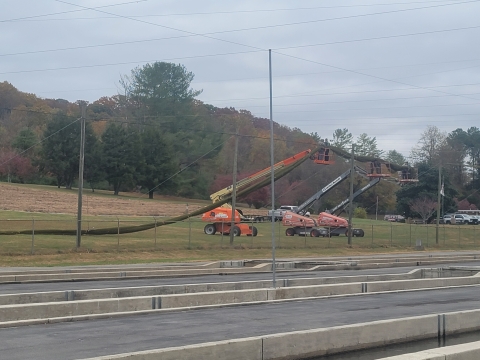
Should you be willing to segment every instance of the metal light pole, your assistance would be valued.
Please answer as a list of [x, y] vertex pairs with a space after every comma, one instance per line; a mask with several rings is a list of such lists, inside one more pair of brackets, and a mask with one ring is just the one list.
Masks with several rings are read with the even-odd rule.
[[355, 145], [353, 144], [352, 143], [351, 158], [351, 164], [350, 181], [350, 185], [349, 206], [349, 211], [348, 232], [348, 245], [352, 245], [352, 232], [353, 210], [353, 185], [355, 173], [354, 164], [354, 149]]
[[235, 215], [236, 211], [236, 193], [237, 171], [238, 149], [238, 125], [236, 126], [235, 143], [234, 159], [233, 168], [233, 177], [232, 200], [232, 215], [230, 232], [229, 237], [230, 235], [230, 245], [232, 245], [234, 240]]
[[436, 227], [436, 233], [435, 238], [436, 244], [439, 244], [439, 223], [440, 219], [441, 201], [441, 165], [439, 165], [438, 181], [438, 185], [437, 204], [437, 208]]
[[76, 248], [79, 248], [81, 244], [82, 214], [82, 208], [83, 186], [84, 158], [85, 136], [85, 127], [86, 109], [87, 103], [84, 101], [80, 101], [81, 111], [81, 133], [80, 144], [79, 167], [78, 192], [78, 198], [77, 221], [76, 246]]
[[272, 215], [271, 223], [272, 225], [271, 233], [272, 241], [272, 285], [274, 289], [276, 286], [276, 273], [275, 250], [275, 218], [274, 214], [275, 206], [275, 194], [274, 183], [275, 179], [274, 172], [274, 145], [273, 116], [272, 93], [272, 68], [271, 53], [271, 49], [269, 49], [269, 75], [270, 115], [270, 132], [271, 140], [270, 138], [271, 152], [271, 193]]

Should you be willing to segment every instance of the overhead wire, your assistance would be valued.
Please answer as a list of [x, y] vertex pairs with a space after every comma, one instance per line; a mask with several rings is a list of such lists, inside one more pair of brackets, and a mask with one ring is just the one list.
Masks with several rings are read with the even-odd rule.
[[[352, 8], [359, 7], [391, 6], [434, 3], [455, 3], [448, 0], [434, 0], [432, 1], [395, 2], [387, 3], [361, 4], [340, 5], [330, 6], [302, 7], [294, 8], [263, 9], [247, 10], [220, 11], [208, 12], [178, 13], [155, 14], [139, 15], [129, 15], [134, 18], [155, 17], [187, 16], [204, 15], [209, 15], [240, 14], [245, 13], [247, 14], [265, 12], [290, 11], [300, 11], [322, 9]], [[89, 20], [108, 19], [117, 18], [114, 16], [109, 16], [107, 17], [70, 18], [58, 19], [59, 18], [47, 19], [33, 20], [28, 18], [23, 20], [22, 19], [16, 20], [14, 19], [9, 21], [46, 21], [69, 20], [67, 21], [76, 20]], [[68, 13], [66, 12], [52, 14], [40, 15], [37, 17], [43, 17]], [[72, 12], [77, 12], [82, 10], [69, 11]], [[133, 2], [139, 2], [138, 0]]]
[[[83, 9], [79, 10], [72, 10], [53, 13], [43, 14], [17, 18], [0, 20], [0, 23], [13, 22], [21, 20], [31, 19], [50, 16], [56, 15], [60, 15], [77, 12], [86, 11]], [[98, 9], [103, 8], [120, 6], [122, 5], [138, 3], [147, 1], [149, 0], [133, 0], [135, 1], [130, 1], [122, 3], [106, 5], [95, 7]]]
[[[105, 47], [141, 43], [159, 41], [186, 38], [196, 36], [221, 34], [233, 32], [239, 32], [243, 31], [258, 30], [254, 27], [248, 28], [230, 30], [226, 30], [213, 32], [203, 33], [196, 35], [190, 35], [174, 36], [150, 39], [136, 40], [100, 44], [51, 49], [38, 50], [21, 52], [0, 54], [1, 57], [36, 54], [54, 52], [77, 50], [81, 50], [93, 48]], [[476, 29], [480, 28], [480, 24], [472, 26], [446, 29], [444, 29], [403, 34], [390, 35], [378, 37], [374, 37], [355, 39], [349, 39], [345, 40], [321, 43], [274, 48], [271, 50], [283, 50], [330, 45], [359, 42], [397, 38], [432, 34]]]

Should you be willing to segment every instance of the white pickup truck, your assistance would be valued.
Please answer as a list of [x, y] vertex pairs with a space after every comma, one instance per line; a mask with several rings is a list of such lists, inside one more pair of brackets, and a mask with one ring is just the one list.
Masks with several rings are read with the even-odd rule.
[[298, 208], [298, 206], [283, 205], [279, 209], [273, 210], [269, 210], [268, 213], [268, 217], [272, 218], [272, 214], [274, 217], [274, 221], [281, 221], [286, 210], [287, 211], [297, 212]]

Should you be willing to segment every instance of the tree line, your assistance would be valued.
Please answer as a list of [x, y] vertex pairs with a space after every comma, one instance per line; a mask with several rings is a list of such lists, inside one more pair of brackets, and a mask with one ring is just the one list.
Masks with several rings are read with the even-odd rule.
[[[232, 183], [235, 134], [239, 134], [238, 178], [242, 178], [270, 165], [270, 127], [268, 119], [255, 117], [248, 111], [231, 108], [218, 108], [197, 100], [201, 90], [192, 89], [193, 74], [180, 64], [157, 62], [133, 69], [129, 75], [120, 78], [121, 94], [101, 98], [87, 105], [85, 160], [85, 181], [91, 189], [108, 189], [115, 193], [134, 190], [148, 193], [151, 199], [156, 193], [186, 197], [207, 199], [209, 194]], [[368, 192], [357, 198], [356, 205], [374, 213], [380, 197], [379, 212], [396, 212], [410, 216], [419, 216], [412, 201], [420, 198], [436, 201], [438, 168], [442, 166], [445, 191], [444, 206], [449, 212], [461, 207], [480, 206], [480, 197], [477, 192], [480, 184], [480, 130], [475, 127], [464, 130], [459, 128], [448, 134], [431, 125], [426, 128], [408, 158], [394, 149], [386, 150], [379, 149], [376, 138], [364, 133], [354, 137], [347, 128], [336, 129], [331, 135], [314, 133], [310, 134], [274, 123], [276, 162], [311, 147], [323, 139], [338, 148], [348, 151], [354, 143], [358, 155], [380, 158], [399, 165], [407, 163], [418, 170], [418, 184], [401, 187], [383, 181]], [[40, 183], [72, 188], [77, 182], [80, 139], [79, 104], [60, 99], [41, 99], [32, 94], [22, 93], [5, 81], [0, 88], [0, 181]], [[349, 167], [347, 161], [338, 161], [335, 165], [327, 167], [305, 163], [276, 184], [277, 204], [298, 205]], [[316, 211], [331, 208], [346, 197], [349, 192], [347, 184], [341, 184], [316, 206]], [[270, 205], [270, 190], [266, 187], [241, 200], [255, 207]], [[365, 185], [365, 180], [356, 178], [355, 190]]]

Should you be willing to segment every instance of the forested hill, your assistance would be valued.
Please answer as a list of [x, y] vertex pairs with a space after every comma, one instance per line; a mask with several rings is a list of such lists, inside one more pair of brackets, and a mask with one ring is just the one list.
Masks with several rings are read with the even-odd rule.
[[[270, 165], [270, 124], [268, 119], [254, 117], [250, 112], [231, 108], [218, 108], [195, 99], [202, 91], [189, 87], [194, 75], [183, 66], [167, 63], [154, 63], [135, 69], [120, 81], [125, 95], [105, 96], [87, 105], [85, 172], [86, 187], [110, 189], [115, 192], [135, 190], [148, 191], [152, 197], [155, 192], [193, 198], [207, 198], [211, 192], [231, 183], [234, 153], [235, 133], [239, 134], [238, 175], [245, 176]], [[4, 82], [0, 84], [0, 180], [17, 182], [44, 183], [70, 188], [76, 184], [78, 173], [78, 159], [81, 109], [79, 104], [60, 99], [46, 99], [22, 92], [9, 83]], [[318, 135], [311, 135], [274, 123], [276, 162], [313, 146], [318, 142]], [[247, 200], [260, 204], [268, 201], [268, 194], [264, 191]], [[301, 175], [299, 170], [284, 181], [284, 187], [290, 187]], [[306, 172], [319, 170], [306, 166]]]
[[[237, 178], [240, 179], [270, 165], [270, 123], [268, 119], [254, 117], [249, 111], [218, 107], [198, 101], [198, 96], [203, 90], [190, 87], [195, 76], [182, 65], [158, 62], [133, 69], [130, 74], [119, 79], [121, 95], [104, 96], [86, 106], [85, 187], [107, 189], [115, 193], [134, 190], [148, 193], [151, 199], [156, 193], [192, 198], [207, 199], [210, 194], [231, 184], [234, 160], [235, 138], [238, 133], [238, 159]], [[72, 188], [77, 182], [79, 163], [81, 105], [60, 99], [45, 99], [17, 90], [11, 83], [3, 82], [0, 86], [0, 181], [48, 184]], [[382, 181], [373, 189], [358, 197], [355, 203], [371, 213], [390, 211], [412, 216], [423, 216], [414, 205], [419, 202], [431, 212], [438, 195], [438, 174], [441, 167], [445, 197], [441, 199], [446, 213], [461, 208], [468, 209], [480, 207], [480, 129], [474, 127], [464, 130], [459, 128], [447, 134], [432, 126], [428, 126], [410, 153], [410, 166], [415, 166], [419, 182], [414, 186], [400, 189], [396, 185]], [[334, 179], [348, 168], [346, 160], [339, 157], [334, 165], [316, 165], [309, 160], [276, 183], [276, 205], [285, 204], [298, 205]], [[354, 138], [347, 128], [335, 129], [330, 140], [332, 147], [347, 154], [354, 144], [357, 158], [381, 157], [392, 164], [404, 164], [408, 159], [394, 149], [385, 151], [378, 148], [376, 138], [364, 133]], [[275, 142], [275, 160], [279, 161], [306, 149], [313, 149], [321, 138], [327, 138], [328, 134], [307, 134], [298, 129], [274, 124]], [[317, 208], [328, 209], [344, 199], [350, 193], [347, 184], [343, 183], [334, 188]], [[270, 188], [263, 188], [241, 200], [255, 207], [270, 205]], [[354, 188], [358, 189], [366, 184], [364, 179], [357, 179]]]

